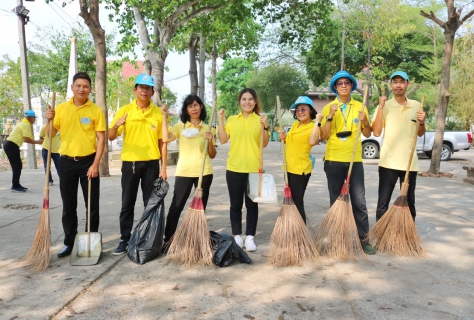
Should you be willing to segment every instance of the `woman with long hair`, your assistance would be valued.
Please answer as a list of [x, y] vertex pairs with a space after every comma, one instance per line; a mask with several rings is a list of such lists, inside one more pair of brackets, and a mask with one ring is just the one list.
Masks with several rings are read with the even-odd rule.
[[257, 95], [254, 89], [246, 88], [239, 92], [238, 100], [241, 110], [239, 114], [230, 116], [224, 127], [225, 114], [225, 110], [221, 109], [218, 113], [218, 137], [220, 142], [224, 144], [231, 139], [231, 143], [227, 161], [226, 172], [226, 178], [230, 201], [230, 217], [233, 234], [236, 242], [240, 247], [244, 247], [244, 242], [241, 236], [242, 232], [242, 210], [244, 199], [247, 210], [245, 247], [247, 251], [257, 251], [254, 239], [256, 232], [258, 217], [258, 203], [253, 202], [247, 195], [248, 176], [250, 172], [258, 172], [259, 168], [260, 152], [260, 137], [263, 123], [264, 137], [263, 147], [267, 146], [269, 141], [268, 124], [268, 120], [266, 114], [260, 114], [260, 108]]
[[179, 140], [179, 157], [175, 174], [174, 194], [167, 217], [165, 231], [165, 243], [164, 248], [169, 248], [170, 241], [176, 230], [181, 212], [182, 212], [191, 192], [193, 186], [197, 187], [201, 169], [203, 149], [205, 144], [205, 139], [209, 140], [208, 147], [203, 175], [202, 186], [203, 192], [202, 199], [205, 210], [208, 201], [210, 188], [213, 178], [213, 169], [211, 161], [217, 154], [213, 137], [208, 125], [204, 123], [206, 116], [206, 109], [201, 99], [197, 95], [191, 94], [184, 99], [180, 116], [180, 122], [173, 126], [170, 132], [168, 131], [166, 117], [166, 112], [163, 112], [164, 116], [162, 127], [162, 136], [163, 142], [168, 143], [177, 139]]

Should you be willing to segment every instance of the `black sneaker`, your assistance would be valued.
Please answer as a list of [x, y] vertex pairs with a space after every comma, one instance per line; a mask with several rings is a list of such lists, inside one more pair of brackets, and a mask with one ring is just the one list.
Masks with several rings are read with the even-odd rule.
[[128, 241], [124, 240], [121, 240], [118, 246], [113, 253], [113, 255], [117, 255], [115, 256], [121, 255], [126, 253], [128, 245]]
[[11, 191], [14, 192], [26, 192], [26, 189], [22, 187], [11, 187]]
[[19, 187], [25, 190], [25, 191], [29, 189], [20, 185]]

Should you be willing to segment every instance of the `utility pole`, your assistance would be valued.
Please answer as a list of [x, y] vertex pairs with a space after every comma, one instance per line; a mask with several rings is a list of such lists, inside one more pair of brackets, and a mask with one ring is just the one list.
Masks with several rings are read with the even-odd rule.
[[[27, 15], [17, 14], [18, 18], [19, 46], [20, 48], [20, 61], [22, 81], [23, 100], [25, 112], [31, 109], [31, 99], [29, 82], [26, 44], [25, 33], [25, 25], [28, 20]], [[36, 154], [35, 149], [35, 145], [28, 143], [28, 169], [37, 169]], [[17, 6], [23, 6], [23, 0], [17, 0]], [[31, 124], [31, 129], [32, 133], [34, 132]]]

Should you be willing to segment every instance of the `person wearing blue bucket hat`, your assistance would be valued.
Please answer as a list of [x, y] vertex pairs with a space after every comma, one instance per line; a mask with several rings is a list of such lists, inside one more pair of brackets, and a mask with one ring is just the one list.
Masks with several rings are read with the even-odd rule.
[[24, 142], [32, 144], [42, 144], [43, 140], [34, 140], [34, 138], [31, 129], [31, 125], [35, 123], [36, 119], [35, 111], [31, 110], [25, 111], [25, 117], [10, 133], [3, 147], [12, 168], [12, 181], [11, 192], [26, 192], [27, 188], [23, 187], [20, 183], [20, 179], [22, 168], [22, 162], [20, 154], [20, 148]]
[[[388, 208], [394, 188], [398, 180], [403, 183], [411, 151], [416, 125], [415, 118], [420, 123], [417, 135], [422, 137], [426, 131], [424, 123], [426, 115], [420, 108], [420, 102], [406, 98], [406, 92], [410, 83], [407, 73], [403, 71], [395, 71], [390, 77], [390, 84], [393, 94], [393, 98], [388, 101], [386, 96], [379, 97], [379, 104], [374, 115], [372, 124], [374, 136], [380, 136], [383, 129], [383, 142], [380, 155], [379, 166], [379, 177], [378, 200], [376, 214], [377, 221], [384, 215]], [[414, 220], [416, 216], [415, 201], [415, 192], [418, 167], [418, 156], [414, 154], [409, 173], [409, 181], [407, 193], [407, 200], [410, 212]]]
[[360, 102], [353, 99], [351, 94], [357, 87], [357, 80], [347, 71], [343, 70], [336, 73], [330, 81], [330, 89], [337, 95], [336, 99], [325, 106], [322, 111], [323, 115], [321, 134], [322, 139], [327, 141], [324, 169], [326, 175], [330, 198], [330, 206], [332, 206], [340, 194], [348, 173], [354, 147], [357, 139], [356, 152], [352, 169], [349, 192], [354, 216], [362, 246], [366, 254], [375, 254], [375, 249], [364, 239], [369, 230], [368, 214], [365, 196], [364, 173], [362, 161], [362, 148], [361, 141], [357, 137], [358, 125], [360, 121], [363, 135], [369, 137], [372, 131], [368, 118], [368, 111]]
[[[152, 76], [147, 74], [140, 74], [136, 78], [134, 92], [135, 98], [131, 103], [121, 107], [116, 113], [112, 122], [113, 126], [109, 129], [108, 138], [111, 142], [124, 133], [121, 156], [122, 162], [122, 175], [121, 179], [122, 191], [122, 204], [119, 216], [121, 237], [118, 247], [114, 250], [113, 255], [121, 255], [126, 252], [131, 235], [134, 218], [134, 209], [139, 186], [141, 185], [144, 207], [146, 207], [154, 186], [154, 181], [159, 177], [167, 180], [166, 167], [167, 148], [162, 139], [162, 123], [163, 119], [162, 112], [159, 107], [155, 105], [151, 99], [154, 93], [154, 81]], [[160, 171], [160, 158], [162, 166]]]
[[[314, 165], [310, 156], [311, 147], [319, 143], [319, 138], [322, 114], [318, 114], [314, 108], [313, 102], [308, 96], [299, 96], [295, 102], [290, 106], [290, 110], [294, 111], [293, 117], [296, 120], [287, 134], [283, 131], [279, 133], [279, 141], [283, 140], [286, 145], [286, 165], [288, 176], [288, 184], [292, 193], [293, 200], [304, 222], [306, 223], [306, 217], [304, 205], [304, 196], [311, 174]], [[316, 118], [316, 123], [312, 121]]]

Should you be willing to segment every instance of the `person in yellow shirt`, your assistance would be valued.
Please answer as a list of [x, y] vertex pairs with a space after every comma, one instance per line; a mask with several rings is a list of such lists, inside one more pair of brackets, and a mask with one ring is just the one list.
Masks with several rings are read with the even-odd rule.
[[[179, 140], [179, 157], [175, 174], [175, 181], [173, 197], [166, 220], [164, 252], [170, 246], [170, 242], [176, 230], [181, 212], [182, 212], [191, 192], [193, 185], [196, 189], [198, 183], [201, 167], [205, 141], [206, 139], [209, 141], [207, 150], [202, 182], [203, 193], [202, 197], [204, 208], [206, 208], [209, 196], [209, 192], [213, 178], [213, 168], [211, 160], [217, 155], [213, 134], [209, 130], [209, 126], [203, 122], [206, 118], [206, 109], [201, 99], [197, 95], [191, 94], [184, 99], [180, 115], [181, 122], [176, 123], [169, 133], [164, 120], [162, 128], [163, 142], [168, 143], [177, 139]], [[167, 116], [164, 112], [165, 120]]]
[[362, 151], [361, 140], [357, 135], [358, 125], [360, 121], [363, 135], [369, 137], [372, 131], [368, 118], [368, 111], [362, 104], [351, 97], [351, 92], [356, 89], [357, 83], [354, 77], [344, 70], [336, 73], [330, 83], [330, 89], [337, 95], [336, 99], [325, 106], [322, 111], [323, 115], [321, 134], [322, 139], [327, 141], [324, 169], [326, 174], [331, 207], [340, 194], [347, 175], [354, 147], [355, 139], [358, 139], [356, 151], [351, 176], [349, 194], [355, 220], [363, 249], [366, 254], [376, 254], [375, 249], [364, 239], [369, 230], [368, 214], [365, 197], [364, 172], [362, 160]]
[[[99, 169], [99, 163], [105, 148], [105, 132], [106, 126], [104, 112], [88, 98], [91, 92], [91, 78], [86, 72], [79, 72], [74, 75], [71, 87], [74, 96], [69, 101], [59, 104], [55, 110], [48, 108], [46, 112], [48, 123], [44, 129], [47, 136], [50, 129], [49, 123], [53, 120], [53, 138], [60, 130], [62, 139], [59, 151], [61, 155], [60, 166], [60, 191], [63, 204], [62, 221], [64, 233], [64, 248], [58, 253], [58, 257], [65, 257], [71, 254], [78, 228], [77, 203], [78, 184], [80, 183], [86, 208], [88, 207], [88, 180], [91, 180], [90, 227], [90, 232], [98, 232], [100, 218], [99, 213], [100, 186]], [[87, 220], [85, 224], [87, 232]]]
[[[390, 84], [393, 94], [393, 98], [387, 101], [387, 97], [383, 96], [379, 98], [379, 104], [374, 115], [372, 124], [373, 130], [375, 136], [380, 136], [384, 129], [383, 143], [380, 156], [379, 167], [379, 177], [378, 200], [376, 214], [377, 221], [384, 215], [388, 208], [394, 188], [398, 180], [400, 180], [400, 186], [404, 182], [406, 170], [408, 166], [408, 160], [410, 156], [416, 125], [415, 119], [421, 122], [416, 135], [423, 136], [426, 131], [424, 121], [426, 116], [425, 112], [419, 110], [421, 104], [417, 101], [408, 99], [405, 94], [410, 83], [407, 73], [403, 71], [395, 71], [390, 78]], [[415, 153], [410, 167], [409, 178], [409, 186], [407, 196], [408, 205], [414, 221], [416, 216], [415, 201], [415, 195], [416, 181], [418, 169], [418, 158]]]
[[[118, 246], [112, 254], [121, 255], [126, 252], [133, 228], [134, 210], [139, 186], [141, 185], [144, 206], [146, 206], [154, 188], [153, 182], [159, 177], [167, 180], [166, 169], [166, 148], [162, 141], [162, 125], [163, 121], [161, 109], [151, 101], [154, 91], [154, 80], [150, 75], [141, 74], [136, 77], [134, 92], [136, 97], [131, 103], [120, 108], [115, 115], [108, 133], [108, 139], [112, 141], [122, 134], [124, 135], [123, 146], [121, 155], [122, 163], [122, 176], [121, 180], [122, 190], [122, 204], [119, 218], [121, 238]], [[159, 162], [161, 158], [162, 166], [161, 171]]]
[[[306, 96], [300, 96], [290, 108], [290, 110], [294, 110], [293, 118], [296, 120], [287, 134], [283, 131], [279, 133], [279, 140], [285, 141], [286, 147], [286, 165], [288, 180], [288, 186], [290, 187], [293, 200], [304, 222], [306, 223], [306, 217], [304, 205], [304, 195], [310, 178], [313, 165], [310, 155], [311, 148], [319, 142], [322, 114], [317, 114], [312, 100]], [[316, 123], [312, 121], [316, 118]]]
[[41, 144], [43, 140], [34, 140], [34, 138], [31, 129], [31, 125], [35, 123], [36, 119], [35, 111], [29, 110], [25, 113], [25, 117], [12, 131], [5, 142], [3, 147], [12, 168], [12, 181], [11, 192], [25, 192], [29, 189], [24, 187], [20, 184], [20, 178], [23, 165], [20, 154], [20, 148], [24, 142], [32, 144]]
[[[51, 158], [53, 161], [57, 172], [58, 178], [60, 175], [60, 164], [59, 166], [60, 158], [59, 150], [60, 146], [60, 136], [59, 132], [52, 138], [51, 143]], [[40, 138], [43, 139], [42, 150], [42, 155], [45, 172], [46, 172], [47, 161], [47, 157], [50, 146], [49, 138], [45, 130], [46, 124], [40, 129]], [[49, 173], [49, 185], [52, 186], [54, 182], [52, 178], [51, 170]]]
[[247, 251], [256, 251], [257, 247], [254, 240], [256, 233], [258, 218], [258, 203], [253, 202], [247, 195], [248, 178], [249, 172], [258, 172], [259, 168], [260, 152], [260, 136], [263, 123], [264, 136], [263, 147], [267, 146], [269, 141], [268, 124], [268, 120], [266, 114], [261, 114], [259, 103], [255, 90], [249, 88], [245, 88], [239, 92], [238, 99], [241, 111], [238, 115], [229, 116], [224, 127], [225, 114], [225, 110], [221, 109], [218, 113], [218, 134], [219, 140], [223, 145], [231, 139], [231, 143], [227, 161], [226, 174], [226, 178], [230, 201], [230, 217], [233, 234], [236, 242], [241, 248], [245, 245], [241, 236], [242, 232], [242, 210], [244, 199], [247, 211], [246, 224], [246, 232], [245, 247]]

